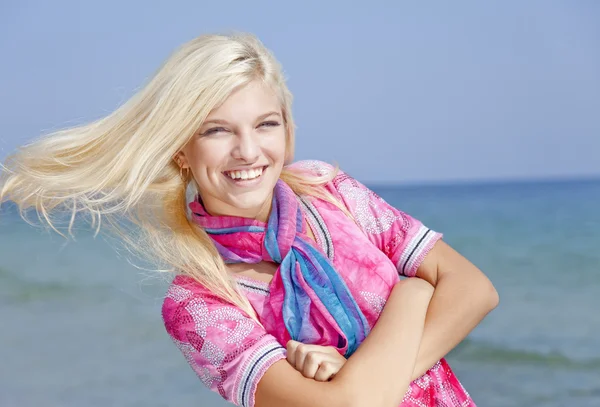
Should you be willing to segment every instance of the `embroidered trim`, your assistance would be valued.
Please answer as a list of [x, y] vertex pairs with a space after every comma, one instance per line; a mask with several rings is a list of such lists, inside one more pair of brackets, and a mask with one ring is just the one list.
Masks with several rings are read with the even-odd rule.
[[398, 272], [403, 275], [408, 275], [413, 273], [414, 266], [419, 262], [425, 250], [430, 247], [432, 242], [441, 235], [422, 225], [421, 226], [404, 250], [397, 265]]
[[311, 201], [304, 197], [299, 197], [300, 201], [304, 208], [307, 216], [307, 220], [311, 225], [313, 230], [316, 231], [318, 236], [315, 236], [319, 242], [323, 251], [331, 261], [333, 261], [334, 255], [334, 247], [332, 239], [328, 229], [323, 219], [316, 208], [314, 206]]
[[245, 368], [237, 389], [238, 399], [240, 406], [249, 407], [254, 405], [254, 398], [256, 387], [260, 378], [273, 363], [285, 357], [285, 349], [277, 342], [273, 340], [259, 347], [252, 355], [246, 363], [246, 368]]
[[236, 276], [236, 281], [239, 286], [243, 289], [250, 292], [266, 296], [270, 292], [268, 283], [248, 278], [241, 276]]

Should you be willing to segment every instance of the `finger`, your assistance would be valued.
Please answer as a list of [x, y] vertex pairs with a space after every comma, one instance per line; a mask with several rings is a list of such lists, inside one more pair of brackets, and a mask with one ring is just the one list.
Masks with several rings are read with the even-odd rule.
[[301, 343], [296, 347], [295, 352], [295, 362], [294, 367], [295, 365], [296, 370], [302, 372], [304, 366], [304, 362], [307, 354], [308, 352], [308, 347], [304, 344]]
[[288, 362], [298, 370], [301, 371], [304, 363], [304, 359], [307, 353], [313, 350], [318, 350], [322, 348], [321, 346], [304, 344], [297, 341], [291, 340], [286, 343], [287, 353], [287, 358]]
[[332, 353], [319, 352], [320, 358], [319, 365], [321, 365], [325, 362], [330, 363], [335, 369], [335, 373], [340, 370], [343, 365], [347, 362], [347, 359], [336, 350]]
[[286, 343], [287, 353], [287, 361], [300, 372], [303, 371], [306, 355], [312, 352], [317, 352], [322, 355], [321, 360], [327, 360], [338, 363], [341, 362], [345, 362], [346, 360], [338, 351], [334, 346], [324, 346], [308, 344], [304, 344], [297, 341], [291, 340]]
[[321, 351], [320, 352], [332, 355], [340, 355], [340, 354], [337, 348], [332, 346], [319, 346], [320, 349], [317, 351]]
[[314, 379], [316, 373], [319, 368], [321, 362], [323, 357], [328, 355], [317, 352], [308, 352], [305, 357], [303, 366], [301, 372], [306, 378]]
[[342, 364], [329, 361], [324, 361], [320, 364], [318, 369], [313, 376], [315, 381], [325, 382], [330, 380], [334, 377], [336, 373], [338, 373], [342, 366]]
[[334, 354], [322, 352], [318, 352], [320, 355], [320, 363], [322, 363], [326, 361], [329, 362], [336, 364], [343, 363], [341, 364], [345, 363], [346, 359], [338, 353], [337, 352]]
[[297, 348], [300, 344], [300, 342], [299, 342], [291, 340], [286, 343], [287, 354], [287, 359], [290, 364], [295, 367], [296, 361], [296, 352]]
[[[323, 356], [328, 356], [318, 351], [323, 347], [313, 345], [309, 345], [301, 343], [299, 343], [296, 348], [295, 353], [295, 363], [294, 365], [298, 371], [302, 372], [304, 369], [304, 364], [305, 366], [307, 356], [312, 353], [316, 354], [312, 357], [319, 358], [316, 363], [318, 364]], [[318, 349], [316, 351], [312, 349]]]

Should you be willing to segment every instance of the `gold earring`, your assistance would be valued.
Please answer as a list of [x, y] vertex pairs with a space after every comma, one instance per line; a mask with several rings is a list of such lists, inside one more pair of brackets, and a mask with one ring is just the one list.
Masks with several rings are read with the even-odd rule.
[[183, 163], [182, 159], [178, 156], [174, 156], [173, 159], [179, 167], [180, 169], [180, 177], [184, 182], [187, 181], [187, 180], [189, 176], [189, 168], [186, 168], [186, 175], [184, 179], [183, 172]]
[[185, 168], [185, 176], [184, 178], [183, 171], [184, 169], [181, 165], [180, 170], [180, 178], [186, 183], [189, 178], [189, 174], [190, 170], [188, 166], [188, 168]]

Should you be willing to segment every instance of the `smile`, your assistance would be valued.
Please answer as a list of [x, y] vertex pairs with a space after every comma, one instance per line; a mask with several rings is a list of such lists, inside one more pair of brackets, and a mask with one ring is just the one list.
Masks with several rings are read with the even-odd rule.
[[233, 180], [252, 180], [260, 177], [267, 166], [262, 166], [246, 170], [241, 170], [225, 171], [224, 174]]

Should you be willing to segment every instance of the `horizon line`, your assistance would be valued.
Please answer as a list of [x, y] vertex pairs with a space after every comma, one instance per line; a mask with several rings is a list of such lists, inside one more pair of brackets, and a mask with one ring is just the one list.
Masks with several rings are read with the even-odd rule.
[[391, 181], [364, 181], [365, 185], [376, 187], [449, 187], [472, 186], [481, 186], [525, 184], [556, 184], [585, 182], [600, 182], [600, 174], [594, 174], [592, 175], [559, 175], [531, 177], [520, 177], [476, 178], [441, 179], [437, 180]]

